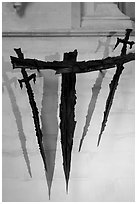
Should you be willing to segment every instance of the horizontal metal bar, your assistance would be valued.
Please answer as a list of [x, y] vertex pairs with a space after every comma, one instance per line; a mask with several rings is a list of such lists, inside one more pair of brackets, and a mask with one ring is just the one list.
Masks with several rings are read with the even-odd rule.
[[77, 73], [82, 73], [103, 70], [112, 68], [120, 64], [122, 64], [135, 60], [135, 53], [129, 53], [129, 54], [121, 56], [112, 57], [108, 57], [104, 59], [95, 60], [83, 61], [73, 62], [57, 61], [49, 62], [26, 58], [27, 59], [20, 59], [16, 57], [11, 56], [11, 62], [13, 66], [13, 69], [20, 68], [29, 69], [33, 69], [42, 70], [51, 69], [56, 71], [56, 73], [72, 73], [70, 72]]

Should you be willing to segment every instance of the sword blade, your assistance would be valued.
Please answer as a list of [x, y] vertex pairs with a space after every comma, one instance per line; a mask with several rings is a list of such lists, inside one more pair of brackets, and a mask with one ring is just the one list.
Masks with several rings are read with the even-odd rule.
[[74, 119], [75, 116], [74, 111], [74, 107], [76, 103], [76, 92], [75, 88], [76, 80], [76, 74], [74, 73], [70, 73], [68, 74], [62, 74], [62, 88], [60, 110], [60, 117], [61, 121], [60, 125], [61, 133], [61, 142], [62, 148], [63, 162], [63, 166], [65, 175], [66, 183], [66, 192], [68, 192], [68, 185], [70, 172], [71, 164], [71, 155], [73, 144], [73, 140], [76, 122]]
[[116, 88], [117, 90], [118, 83], [120, 76], [121, 75], [124, 68], [123, 65], [118, 65], [120, 66], [117, 66], [116, 72], [110, 84], [109, 83], [110, 90], [109, 95], [107, 99], [104, 113], [104, 117], [102, 123], [101, 129], [98, 140], [97, 146], [99, 146], [102, 134], [105, 128], [109, 114], [109, 112], [110, 112], [113, 101], [114, 96], [115, 94]]
[[[69, 73], [67, 74], [62, 74], [62, 81], [61, 98], [60, 111], [60, 115], [61, 123], [60, 121], [61, 137], [61, 141], [63, 160], [63, 165], [66, 182], [66, 192], [68, 192], [68, 185], [70, 173], [71, 165], [71, 156], [73, 144], [73, 140], [76, 123], [75, 118], [75, 114], [76, 94], [75, 86], [76, 82], [76, 74], [74, 73]], [[69, 61], [74, 62], [76, 61], [77, 54], [77, 50], [76, 50], [73, 52], [66, 53], [64, 54], [64, 58], [63, 60], [67, 62]]]
[[43, 137], [42, 132], [40, 127], [39, 114], [38, 109], [36, 105], [36, 103], [34, 99], [34, 95], [31, 87], [29, 83], [29, 81], [28, 83], [25, 79], [25, 83], [29, 99], [29, 101], [32, 111], [35, 128], [35, 130], [36, 134], [39, 147], [40, 152], [42, 157], [45, 169], [47, 171], [46, 157], [44, 152], [44, 148], [42, 139]]
[[[40, 127], [39, 116], [38, 107], [37, 109], [36, 103], [34, 98], [34, 94], [32, 88], [30, 84], [30, 82], [29, 82], [32, 77], [30, 79], [25, 69], [22, 68], [21, 71], [23, 78], [27, 91], [29, 99], [29, 101], [32, 111], [33, 117], [35, 128], [35, 130], [36, 134], [39, 147], [40, 152], [43, 160], [45, 170], [47, 171], [46, 158], [44, 151], [44, 148], [42, 138], [43, 137], [42, 132]], [[14, 49], [17, 54], [19, 58], [24, 59], [23, 53], [22, 53], [20, 48], [18, 49]]]
[[[105, 128], [107, 121], [108, 117], [113, 101], [113, 100], [115, 93], [116, 90], [118, 85], [119, 79], [121, 75], [124, 68], [123, 64], [121, 63], [122, 64], [117, 64], [117, 68], [112, 80], [109, 86], [110, 87], [110, 91], [107, 99], [105, 108], [103, 120], [102, 122], [100, 134], [99, 134], [97, 146], [99, 146], [102, 134]], [[132, 30], [131, 29], [127, 29], [126, 32], [125, 37], [123, 43], [121, 39], [119, 39], [123, 44], [123, 46], [121, 52], [121, 56], [126, 55], [127, 46], [129, 38], [129, 36]]]

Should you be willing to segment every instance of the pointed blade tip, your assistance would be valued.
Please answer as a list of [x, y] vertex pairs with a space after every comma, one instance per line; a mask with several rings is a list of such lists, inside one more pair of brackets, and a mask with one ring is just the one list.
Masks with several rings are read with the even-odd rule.
[[81, 145], [79, 145], [79, 149], [78, 152], [82, 151], [81, 150]]
[[66, 184], [66, 194], [68, 194], [68, 181]]
[[48, 197], [49, 195], [49, 201], [51, 198], [51, 192], [49, 188]]
[[79, 151], [77, 152], [80, 152], [82, 147], [84, 137], [83, 139], [83, 135], [82, 134], [82, 139], [80, 141], [79, 147]]
[[29, 174], [32, 179], [32, 174], [30, 170], [29, 173]]
[[99, 135], [99, 138], [97, 144], [97, 148], [99, 146], [101, 138], [101, 135]]

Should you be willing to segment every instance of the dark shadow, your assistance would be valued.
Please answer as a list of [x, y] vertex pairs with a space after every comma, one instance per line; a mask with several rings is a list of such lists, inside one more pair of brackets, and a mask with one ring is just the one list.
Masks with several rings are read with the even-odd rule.
[[[48, 72], [47, 71], [43, 71], [39, 73], [43, 78], [43, 96], [42, 101], [41, 118], [42, 126], [43, 140], [46, 158], [47, 169], [46, 176], [49, 194], [49, 198], [50, 200], [51, 189], [54, 172], [55, 163], [56, 151], [57, 146], [58, 128], [58, 121], [57, 117], [58, 103], [58, 79], [53, 70]], [[46, 56], [45, 59], [46, 61], [50, 61], [59, 60], [60, 58], [59, 54], [57, 53], [54, 55]]]
[[[16, 86], [17, 82], [17, 78], [15, 77], [14, 77], [10, 79], [8, 77], [6, 73], [6, 71], [5, 67], [4, 67], [2, 71], [3, 82], [3, 86], [5, 86], [8, 92], [11, 104], [11, 105], [16, 122], [17, 126], [18, 133], [19, 139], [21, 146], [22, 150], [26, 165], [27, 165], [27, 167], [30, 177], [32, 177], [31, 168], [29, 157], [27, 151], [26, 141], [26, 137], [23, 130], [22, 119], [20, 111], [16, 101], [16, 98], [12, 89], [11, 85], [13, 82]], [[5, 63], [3, 59], [2, 65], [7, 66], [8, 64], [9, 63]]]
[[[19, 17], [23, 17], [25, 14], [26, 8], [33, 2], [20, 2], [20, 5], [17, 4], [16, 6], [16, 2], [14, 2], [14, 6], [13, 6], [16, 10], [17, 13]], [[17, 3], [18, 3], [18, 2], [17, 1]]]
[[[85, 137], [87, 135], [88, 129], [89, 128], [91, 119], [94, 112], [98, 96], [101, 89], [101, 86], [104, 78], [107, 72], [106, 70], [99, 72], [98, 76], [95, 82], [95, 83], [92, 88], [92, 94], [90, 102], [88, 107], [88, 111], [87, 113], [85, 125], [83, 129], [82, 137], [80, 141], [79, 147], [79, 151], [80, 151]], [[111, 40], [111, 37], [117, 32], [110, 32], [108, 36], [107, 37], [105, 42], [103, 42], [99, 39], [97, 48], [95, 52], [96, 54], [97, 52], [102, 46], [104, 47], [103, 58], [105, 58], [109, 56], [109, 51], [110, 47], [112, 51], [113, 48], [113, 45], [110, 44]]]

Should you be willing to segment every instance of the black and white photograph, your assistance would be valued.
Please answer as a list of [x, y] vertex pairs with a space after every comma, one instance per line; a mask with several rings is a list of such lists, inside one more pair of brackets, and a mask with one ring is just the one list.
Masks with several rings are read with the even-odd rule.
[[2, 198], [2, 202], [135, 202], [135, 1], [116, 2], [108, 1], [36, 1], [25, 1], [13, 2], [1, 1], [2, 13], [2, 92]]

